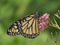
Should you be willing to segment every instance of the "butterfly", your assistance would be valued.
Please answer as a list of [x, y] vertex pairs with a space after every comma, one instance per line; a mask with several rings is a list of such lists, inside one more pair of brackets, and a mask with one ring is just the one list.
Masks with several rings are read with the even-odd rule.
[[17, 21], [10, 26], [7, 32], [8, 35], [12, 35], [13, 36], [22, 34], [21, 35], [27, 38], [35, 38], [39, 35], [40, 31], [38, 27], [39, 23], [39, 16], [37, 11], [36, 13], [25, 17]]

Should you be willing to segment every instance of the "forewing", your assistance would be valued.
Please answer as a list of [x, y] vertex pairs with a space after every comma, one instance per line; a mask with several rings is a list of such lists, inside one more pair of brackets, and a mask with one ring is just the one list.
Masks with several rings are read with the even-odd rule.
[[10, 26], [7, 32], [7, 34], [13, 36], [21, 34], [20, 33], [19, 27], [18, 26], [18, 22], [16, 22]]

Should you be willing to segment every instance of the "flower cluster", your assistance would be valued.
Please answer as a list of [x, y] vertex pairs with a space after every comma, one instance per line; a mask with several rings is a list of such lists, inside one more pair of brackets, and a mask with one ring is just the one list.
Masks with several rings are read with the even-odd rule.
[[42, 14], [44, 15], [40, 17], [39, 20], [39, 29], [42, 31], [44, 31], [45, 28], [49, 26], [50, 18], [49, 19], [49, 14], [48, 13], [44, 13], [46, 14]]

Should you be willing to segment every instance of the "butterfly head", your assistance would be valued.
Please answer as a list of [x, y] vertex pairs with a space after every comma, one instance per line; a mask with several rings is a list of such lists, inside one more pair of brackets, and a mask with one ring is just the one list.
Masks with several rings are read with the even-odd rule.
[[17, 25], [13, 25], [8, 29], [7, 34], [10, 35], [14, 35], [12, 36], [17, 35], [19, 34], [19, 31]]

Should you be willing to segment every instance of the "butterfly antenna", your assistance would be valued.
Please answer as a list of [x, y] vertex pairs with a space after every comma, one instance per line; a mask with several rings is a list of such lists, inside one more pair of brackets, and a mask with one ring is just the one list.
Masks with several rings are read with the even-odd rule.
[[35, 14], [38, 15], [38, 11], [36, 11]]
[[38, 11], [36, 11], [35, 14], [37, 16], [39, 16]]

